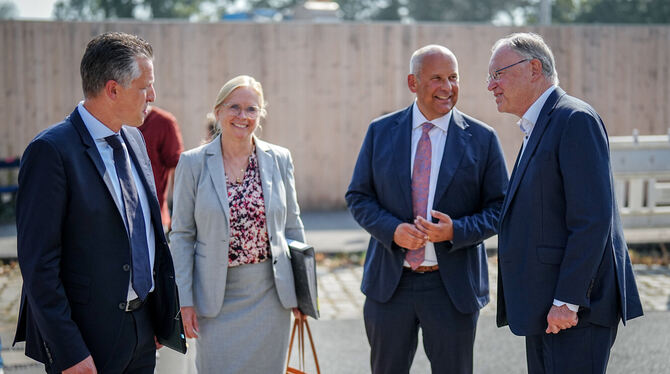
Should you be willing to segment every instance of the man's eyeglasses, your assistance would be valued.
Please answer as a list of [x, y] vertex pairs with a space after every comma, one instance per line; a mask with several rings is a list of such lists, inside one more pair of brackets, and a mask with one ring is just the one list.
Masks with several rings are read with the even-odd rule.
[[486, 83], [489, 84], [493, 81], [498, 81], [500, 78], [500, 73], [505, 70], [512, 67], [527, 61], [531, 60], [527, 58], [507, 66], [501, 68], [488, 75], [487, 80], [486, 78]]
[[228, 103], [221, 105], [226, 108], [229, 112], [231, 114], [235, 116], [240, 116], [243, 110], [247, 118], [251, 119], [255, 119], [260, 115], [261, 109], [257, 106], [249, 106], [243, 109], [241, 105], [237, 104], [232, 104]]

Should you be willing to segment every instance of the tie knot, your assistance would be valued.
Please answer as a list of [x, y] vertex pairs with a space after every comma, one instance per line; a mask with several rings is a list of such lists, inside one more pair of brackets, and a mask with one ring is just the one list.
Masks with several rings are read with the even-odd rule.
[[434, 126], [433, 124], [429, 122], [426, 122], [422, 124], [422, 129], [424, 134], [425, 133], [427, 134]]
[[121, 142], [119, 138], [119, 135], [115, 134], [116, 135], [111, 135], [104, 138], [107, 143], [114, 149], [121, 149], [122, 147]]

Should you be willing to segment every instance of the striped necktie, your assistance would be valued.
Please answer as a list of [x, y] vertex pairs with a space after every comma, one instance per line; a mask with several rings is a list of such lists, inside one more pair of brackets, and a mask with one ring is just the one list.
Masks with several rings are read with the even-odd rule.
[[[412, 192], [412, 197], [413, 213], [414, 217], [421, 216], [427, 219], [427, 206], [429, 194], [432, 148], [431, 141], [428, 132], [435, 126], [427, 121], [422, 126], [422, 134], [418, 143], [415, 156], [413, 167], [411, 188]], [[425, 256], [425, 246], [415, 250], [407, 250], [405, 258], [414, 271], [423, 263]]]

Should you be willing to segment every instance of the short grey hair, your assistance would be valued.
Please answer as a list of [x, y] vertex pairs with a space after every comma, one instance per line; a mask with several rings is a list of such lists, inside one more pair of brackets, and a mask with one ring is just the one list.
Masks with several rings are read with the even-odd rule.
[[96, 37], [89, 42], [81, 62], [80, 69], [83, 90], [85, 98], [91, 98], [97, 96], [109, 80], [113, 80], [125, 87], [142, 74], [138, 62], [139, 58], [153, 59], [153, 51], [150, 44], [138, 36], [117, 32], [107, 32]]
[[409, 73], [418, 77], [422, 66], [423, 60], [426, 56], [436, 54], [440, 54], [453, 57], [455, 61], [456, 60], [455, 56], [452, 51], [445, 47], [444, 46], [432, 44], [420, 48], [415, 51], [412, 55], [410, 60], [409, 69]]
[[536, 59], [541, 62], [543, 74], [549, 82], [555, 85], [559, 83], [558, 75], [555, 68], [555, 62], [553, 53], [540, 35], [533, 33], [513, 33], [497, 41], [492, 48], [492, 53], [502, 47], [508, 47], [519, 54], [523, 57], [529, 59]]

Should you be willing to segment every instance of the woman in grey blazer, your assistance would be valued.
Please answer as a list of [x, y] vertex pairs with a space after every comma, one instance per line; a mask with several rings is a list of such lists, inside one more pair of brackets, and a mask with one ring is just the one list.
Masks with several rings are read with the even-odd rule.
[[253, 134], [260, 120], [266, 114], [261, 84], [250, 76], [239, 76], [227, 82], [220, 90], [213, 110], [221, 133], [209, 143], [183, 153], [176, 168], [173, 207], [173, 220], [170, 238], [181, 302], [182, 316], [186, 337], [197, 338], [196, 363], [199, 374], [216, 373], [280, 373], [284, 371], [290, 325], [290, 309], [299, 318], [292, 270], [290, 262], [287, 238], [304, 241], [304, 231], [296, 196], [291, 156], [287, 149], [260, 140]]

